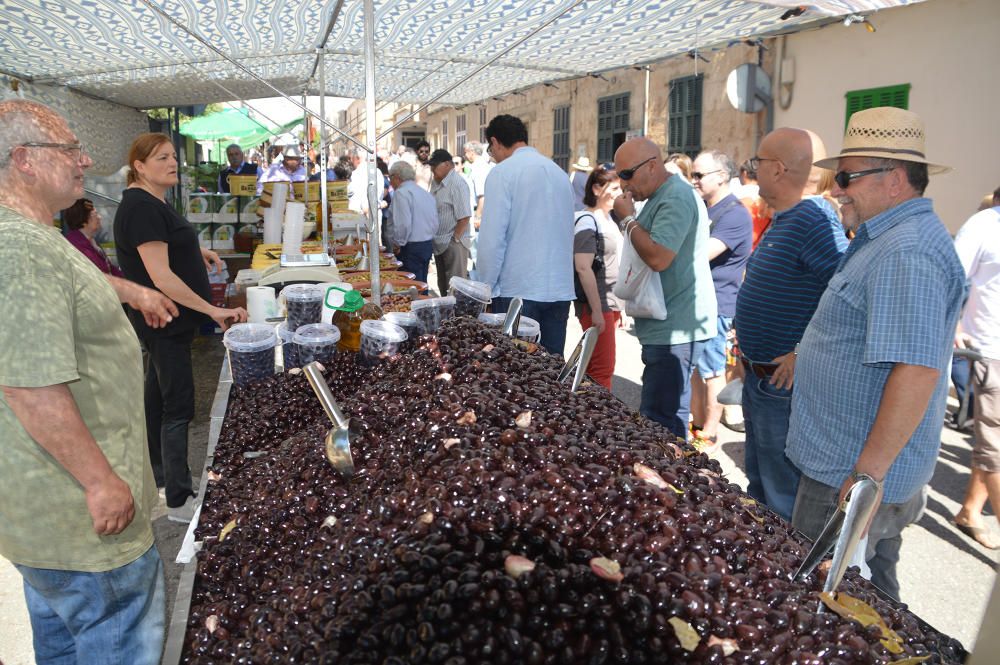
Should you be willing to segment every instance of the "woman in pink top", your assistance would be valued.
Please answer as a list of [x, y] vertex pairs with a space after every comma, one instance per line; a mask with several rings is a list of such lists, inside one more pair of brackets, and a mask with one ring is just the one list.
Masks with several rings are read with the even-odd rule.
[[67, 240], [86, 256], [103, 272], [118, 277], [123, 277], [122, 271], [116, 266], [111, 263], [103, 249], [97, 244], [95, 237], [101, 227], [101, 217], [91, 200], [83, 198], [78, 200], [69, 208], [63, 211], [63, 218], [69, 230], [66, 235]]

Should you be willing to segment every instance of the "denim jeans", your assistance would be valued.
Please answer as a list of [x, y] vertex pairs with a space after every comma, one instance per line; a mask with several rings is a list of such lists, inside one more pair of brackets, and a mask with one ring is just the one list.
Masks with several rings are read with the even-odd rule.
[[75, 665], [82, 663], [97, 665], [157, 665], [160, 661], [165, 633], [165, 592], [163, 566], [155, 545], [136, 561], [109, 571], [97, 573], [45, 569], [16, 565], [23, 578], [24, 591], [33, 632], [33, 642], [36, 661], [39, 665]]
[[759, 377], [748, 371], [743, 383], [742, 405], [745, 428], [745, 467], [748, 480], [748, 495], [767, 505], [786, 520], [791, 520], [800, 474], [799, 470], [788, 460], [785, 454], [793, 390], [779, 388], [769, 383], [770, 379]]
[[[541, 331], [541, 345], [551, 354], [563, 355], [566, 337], [566, 329], [571, 301], [544, 302], [523, 299], [522, 315], [538, 321]], [[493, 297], [491, 306], [494, 313], [505, 313], [510, 306], [511, 297]]]
[[433, 240], [418, 242], [410, 242], [400, 248], [400, 252], [397, 256], [402, 263], [401, 270], [415, 274], [415, 280], [423, 282], [427, 281], [428, 272], [430, 260], [433, 253]]
[[641, 357], [644, 364], [640, 409], [641, 414], [665, 427], [678, 437], [686, 440], [690, 410], [690, 377], [704, 349], [706, 341], [688, 343], [673, 345], [642, 345]]
[[189, 497], [194, 495], [191, 474], [188, 462], [188, 425], [194, 416], [195, 400], [191, 348], [194, 336], [192, 332], [175, 335], [146, 334], [142, 341], [148, 353], [144, 400], [146, 416], [147, 438], [152, 468], [157, 486], [164, 488], [167, 507], [181, 507]]
[[[970, 380], [970, 363], [968, 359], [963, 357], [953, 356], [950, 376], [960, 407], [967, 390], [969, 391], [968, 402], [968, 410], [965, 416], [966, 420], [974, 418], [974, 390]], [[954, 415], [950, 417], [954, 425], [959, 427], [965, 423], [958, 422], [960, 414], [956, 411]]]
[[[926, 505], [926, 487], [902, 504], [882, 503], [876, 511], [869, 531], [865, 559], [870, 570], [872, 583], [895, 599], [899, 600], [899, 585], [896, 572], [902, 542], [901, 533], [906, 526], [919, 520]], [[827, 486], [806, 476], [802, 476], [798, 488], [791, 524], [810, 539], [816, 539], [835, 510], [840, 489]]]

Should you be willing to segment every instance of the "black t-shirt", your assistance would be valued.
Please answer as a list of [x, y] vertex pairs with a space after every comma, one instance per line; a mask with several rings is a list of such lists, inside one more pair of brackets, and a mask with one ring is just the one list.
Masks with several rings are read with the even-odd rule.
[[[169, 268], [196, 294], [210, 303], [211, 295], [207, 271], [202, 258], [198, 237], [194, 227], [176, 212], [172, 207], [140, 188], [129, 188], [124, 191], [114, 219], [114, 234], [119, 265], [128, 279], [144, 286], [155, 288], [137, 249], [142, 244], [159, 241], [167, 243]], [[129, 309], [130, 318], [140, 334], [152, 334], [171, 335], [189, 332], [212, 319], [205, 315], [178, 304], [180, 315], [164, 328], [154, 330], [147, 327], [141, 314]]]

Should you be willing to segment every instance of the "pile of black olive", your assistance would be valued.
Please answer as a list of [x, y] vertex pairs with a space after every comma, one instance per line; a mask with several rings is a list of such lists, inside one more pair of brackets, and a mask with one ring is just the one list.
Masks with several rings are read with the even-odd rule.
[[[789, 581], [808, 548], [786, 523], [721, 477], [719, 465], [624, 406], [601, 387], [587, 384], [575, 395], [557, 381], [561, 361], [543, 354], [526, 354], [497, 332], [465, 317], [446, 322], [436, 337], [422, 336], [415, 352], [394, 358], [367, 373], [343, 353], [325, 374], [344, 411], [362, 426], [352, 447], [357, 473], [345, 480], [326, 462], [323, 438], [329, 426], [303, 377], [285, 374], [234, 393], [216, 454], [198, 533], [203, 542], [185, 639], [184, 663], [443, 663], [450, 665], [481, 663], [886, 663], [925, 654], [934, 663], [960, 662], [961, 645], [924, 625], [900, 605], [882, 600], [868, 583], [850, 570], [839, 589], [869, 604], [900, 637], [890, 653], [879, 628], [817, 611], [824, 572], [815, 572], [804, 582]], [[271, 400], [280, 400], [289, 407], [267, 412]]]

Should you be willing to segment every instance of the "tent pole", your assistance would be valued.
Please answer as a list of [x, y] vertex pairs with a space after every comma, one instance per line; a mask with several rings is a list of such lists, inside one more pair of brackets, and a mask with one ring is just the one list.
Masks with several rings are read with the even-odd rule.
[[[320, 194], [321, 210], [320, 221], [322, 225], [322, 244], [324, 253], [330, 254], [328, 222], [327, 164], [327, 151], [325, 145], [325, 123], [321, 122], [318, 129], [319, 133], [320, 154], [319, 158], [320, 168]], [[325, 119], [325, 50], [321, 47], [317, 52], [317, 60], [319, 103], [319, 115]]]
[[[366, 116], [366, 140], [368, 145], [367, 164], [367, 193], [368, 207], [369, 255], [372, 295], [373, 302], [377, 305], [381, 304], [380, 248], [379, 197], [375, 191], [381, 192], [381, 186], [376, 191], [376, 175], [382, 175], [377, 171], [376, 160], [377, 141], [376, 132], [375, 68], [374, 37], [374, 0], [364, 0], [364, 45]], [[380, 176], [377, 183], [381, 184], [383, 180]]]

